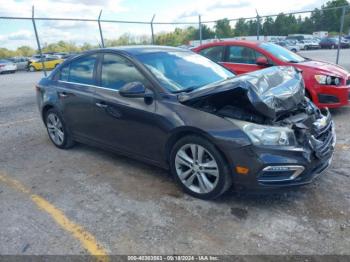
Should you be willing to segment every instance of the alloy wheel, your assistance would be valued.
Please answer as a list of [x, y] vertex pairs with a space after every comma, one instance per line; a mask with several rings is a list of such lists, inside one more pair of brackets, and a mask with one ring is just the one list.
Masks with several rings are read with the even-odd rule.
[[217, 162], [213, 156], [203, 146], [196, 144], [185, 144], [180, 148], [176, 154], [175, 159], [175, 166], [177, 175], [183, 184], [185, 186], [190, 190], [196, 193], [203, 194], [209, 193], [214, 190], [218, 182], [219, 178], [219, 168]]
[[56, 114], [52, 113], [50, 113], [47, 117], [47, 123], [46, 123], [49, 135], [51, 139], [55, 144], [59, 146], [63, 144], [65, 135], [62, 123], [60, 119]]

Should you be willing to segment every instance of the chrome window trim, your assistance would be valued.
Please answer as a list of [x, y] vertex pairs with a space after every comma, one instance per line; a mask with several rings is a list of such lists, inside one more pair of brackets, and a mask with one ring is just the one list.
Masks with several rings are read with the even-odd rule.
[[111, 91], [118, 92], [119, 94], [119, 90], [108, 88], [98, 86], [94, 85], [87, 84], [75, 82], [65, 81], [61, 80], [57, 80], [58, 82], [70, 84], [74, 84], [90, 87], [97, 88]]

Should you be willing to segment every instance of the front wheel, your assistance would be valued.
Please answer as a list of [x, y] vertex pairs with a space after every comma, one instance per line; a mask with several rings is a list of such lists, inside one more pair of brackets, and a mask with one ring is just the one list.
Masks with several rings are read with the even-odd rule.
[[67, 128], [63, 119], [58, 111], [54, 109], [49, 109], [45, 116], [45, 123], [50, 140], [51, 140], [56, 147], [63, 149], [67, 149], [73, 146], [74, 142]]
[[215, 199], [225, 192], [232, 184], [232, 179], [226, 162], [219, 151], [215, 147], [214, 145], [204, 138], [197, 136], [186, 136], [178, 141], [173, 147], [170, 158], [170, 168], [176, 182], [182, 187], [184, 191], [191, 195], [201, 199]]

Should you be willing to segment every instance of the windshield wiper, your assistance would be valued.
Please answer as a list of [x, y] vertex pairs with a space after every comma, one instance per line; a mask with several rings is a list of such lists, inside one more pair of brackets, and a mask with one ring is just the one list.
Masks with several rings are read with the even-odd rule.
[[291, 60], [290, 60], [286, 62], [295, 63], [299, 63], [299, 61]]

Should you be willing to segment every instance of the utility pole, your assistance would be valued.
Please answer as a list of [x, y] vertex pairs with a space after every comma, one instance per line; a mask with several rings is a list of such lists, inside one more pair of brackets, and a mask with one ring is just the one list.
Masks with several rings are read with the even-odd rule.
[[155, 13], [152, 18], [150, 23], [151, 27], [152, 41], [152, 45], [156, 44], [155, 43], [154, 35], [153, 22], [155, 17]]
[[37, 45], [40, 56], [40, 59], [42, 63], [42, 67], [44, 72], [45, 77], [47, 77], [47, 74], [44, 61], [41, 48], [40, 42], [36, 26], [34, 15], [34, 4], [32, 7], [32, 21], [34, 29]]
[[104, 40], [103, 36], [103, 32], [102, 31], [100, 19], [102, 14], [102, 9], [99, 14], [98, 21], [99, 30], [100, 34], [101, 42], [102, 47], [105, 48]]

